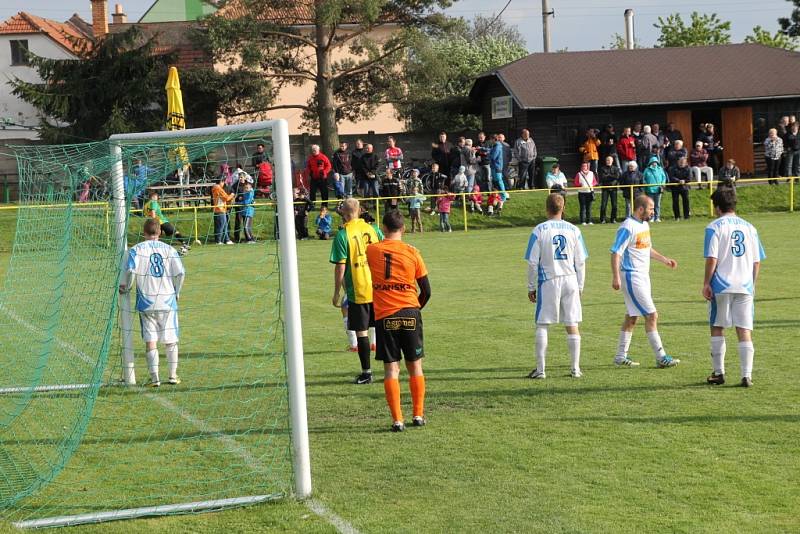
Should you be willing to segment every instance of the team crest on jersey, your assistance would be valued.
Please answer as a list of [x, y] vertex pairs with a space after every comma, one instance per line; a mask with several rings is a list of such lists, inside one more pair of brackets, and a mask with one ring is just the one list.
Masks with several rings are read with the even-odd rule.
[[636, 234], [635, 239], [635, 243], [634, 247], [637, 249], [645, 249], [651, 247], [651, 238], [649, 230]]

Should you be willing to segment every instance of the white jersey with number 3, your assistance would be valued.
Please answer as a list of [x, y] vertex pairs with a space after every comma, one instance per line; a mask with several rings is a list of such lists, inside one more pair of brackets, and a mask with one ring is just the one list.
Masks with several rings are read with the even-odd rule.
[[548, 220], [536, 226], [531, 234], [524, 258], [529, 262], [529, 279], [528, 288], [531, 292], [536, 289], [538, 284], [558, 277], [571, 276], [577, 276], [579, 288], [582, 292], [585, 278], [584, 268], [588, 253], [580, 230], [572, 224], [562, 220]]
[[140, 312], [177, 310], [177, 300], [185, 273], [183, 265], [177, 251], [171, 246], [157, 240], [148, 240], [131, 247], [128, 254], [125, 285], [130, 288], [135, 277], [136, 291], [136, 309]]
[[753, 265], [763, 260], [766, 256], [755, 227], [740, 217], [730, 214], [721, 217], [715, 220], [706, 227], [704, 245], [704, 257], [717, 259], [717, 266], [711, 281], [711, 286], [714, 293], [754, 294]]

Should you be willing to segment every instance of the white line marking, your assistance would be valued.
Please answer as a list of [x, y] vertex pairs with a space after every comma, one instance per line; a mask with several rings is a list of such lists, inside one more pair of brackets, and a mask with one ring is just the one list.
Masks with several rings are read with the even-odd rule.
[[[250, 467], [255, 470], [264, 471], [264, 467], [259, 460], [233, 438], [201, 419], [195, 417], [166, 398], [150, 393], [144, 393], [146, 397], [182, 418], [204, 433], [212, 434], [214, 438], [224, 443]], [[358, 530], [344, 519], [329, 510], [321, 501], [314, 499], [308, 499], [303, 502], [312, 512], [329, 523], [341, 534], [361, 534]], [[0, 309], [10, 317], [30, 330], [34, 332], [39, 330], [0, 303]], [[56, 339], [59, 346], [73, 352], [90, 365], [94, 363], [88, 356], [69, 343]]]

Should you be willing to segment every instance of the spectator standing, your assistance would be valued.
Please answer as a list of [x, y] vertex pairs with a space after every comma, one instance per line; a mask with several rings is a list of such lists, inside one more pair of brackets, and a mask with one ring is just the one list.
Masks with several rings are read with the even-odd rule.
[[641, 173], [638, 169], [637, 161], [629, 161], [626, 169], [621, 174], [619, 183], [621, 187], [623, 197], [625, 201], [625, 218], [630, 217], [632, 212], [632, 207], [635, 197], [641, 194], [641, 186], [643, 182], [643, 178]]
[[658, 123], [654, 123], [651, 128], [651, 132], [653, 136], [657, 139], [657, 154], [664, 165], [664, 149], [672, 144], [668, 140], [665, 133], [660, 129], [660, 125]]
[[478, 172], [478, 160], [477, 151], [473, 144], [473, 139], [466, 139], [465, 144], [469, 151], [468, 166], [467, 164], [466, 173], [468, 185], [468, 191], [472, 191], [474, 185], [476, 180], [475, 179]]
[[397, 209], [399, 204], [400, 188], [400, 184], [399, 179], [395, 171], [391, 168], [387, 168], [385, 177], [381, 187], [381, 196], [386, 198], [386, 210]]
[[677, 165], [677, 161], [681, 158], [688, 158], [688, 152], [684, 145], [682, 140], [678, 139], [673, 142], [672, 146], [668, 147], [666, 151], [665, 164], [667, 168]]
[[[504, 186], [513, 187], [513, 183], [510, 183], [509, 172], [510, 167], [513, 156], [513, 150], [510, 145], [506, 142], [504, 133], [497, 134], [497, 138], [501, 145], [502, 151], [502, 174], [504, 181]], [[507, 198], [507, 196], [503, 199]]]
[[453, 177], [451, 181], [451, 188], [453, 193], [458, 194], [467, 192], [467, 184], [468, 186], [467, 178], [465, 172], [465, 167], [461, 166], [458, 171]]
[[598, 168], [599, 154], [598, 148], [602, 142], [597, 137], [597, 132], [593, 127], [586, 130], [586, 140], [579, 146], [579, 152], [582, 154], [583, 162], [588, 163], [589, 167], [593, 174], [597, 173]]
[[798, 132], [800, 128], [800, 124], [795, 121], [789, 125], [788, 131], [783, 138], [784, 149], [783, 168], [783, 176], [792, 177], [797, 177], [800, 172], [800, 135]]
[[296, 234], [298, 239], [303, 240], [309, 237], [307, 225], [308, 225], [308, 212], [313, 209], [313, 205], [309, 199], [305, 190], [300, 188], [295, 188], [293, 201], [294, 209]]
[[447, 139], [447, 133], [443, 131], [439, 133], [438, 140], [432, 144], [432, 149], [431, 154], [433, 161], [438, 164], [440, 172], [449, 173], [451, 167], [453, 147], [451, 143]]
[[453, 149], [453, 154], [451, 160], [451, 164], [450, 175], [453, 176], [458, 173], [460, 167], [464, 167], [465, 169], [469, 166], [469, 162], [471, 155], [471, 151], [466, 142], [466, 138], [462, 136], [458, 139], [457, 144]]
[[422, 181], [420, 177], [420, 173], [419, 169], [413, 168], [410, 177], [407, 181], [406, 186], [406, 191], [413, 192], [415, 188], [420, 192], [424, 191], [424, 186]]
[[486, 184], [485, 187], [491, 191], [492, 177], [490, 166], [490, 159], [491, 143], [484, 132], [482, 131], [478, 133], [477, 139], [478, 143], [476, 149], [477, 163], [481, 174], [479, 179]]
[[667, 182], [667, 177], [656, 155], [652, 155], [649, 160], [647, 168], [643, 171], [643, 179], [645, 193], [653, 200], [654, 208], [654, 222], [661, 222], [661, 200], [664, 186]]
[[597, 184], [596, 174], [591, 170], [589, 162], [584, 161], [581, 165], [581, 168], [575, 176], [574, 181], [574, 186], [579, 188], [578, 192], [578, 196], [580, 207], [580, 223], [584, 225], [588, 224], [592, 226], [591, 208], [594, 198], [594, 188]]
[[642, 139], [644, 134], [641, 121], [636, 121], [633, 126], [631, 133], [635, 140], [636, 144], [636, 158], [639, 168], [644, 168], [648, 157], [646, 151], [642, 145]]
[[252, 154], [251, 159], [251, 165], [253, 169], [253, 173], [257, 174], [259, 167], [261, 163], [268, 160], [267, 156], [265, 152], [265, 147], [263, 143], [259, 143], [256, 147], [256, 151]]
[[323, 202], [321, 205], [327, 207], [327, 202], [329, 194], [328, 189], [328, 178], [332, 170], [332, 165], [329, 159], [325, 154], [321, 153], [319, 145], [311, 145], [311, 153], [306, 164], [306, 172], [309, 179], [310, 189], [310, 199], [313, 204], [316, 200], [316, 194], [319, 190]]
[[237, 168], [234, 174], [234, 181], [231, 192], [235, 195], [233, 208], [234, 220], [234, 230], [232, 238], [235, 243], [241, 242], [241, 231], [243, 224], [243, 214], [244, 210], [243, 201], [243, 197], [246, 184], [253, 184], [253, 180], [251, 176], [243, 170], [241, 164], [237, 164]]
[[560, 165], [558, 163], [554, 163], [545, 178], [546, 186], [551, 192], [558, 192], [565, 196], [566, 194], [567, 180], [564, 174], [560, 169]]
[[491, 183], [493, 187], [496, 183], [498, 189], [502, 190], [502, 198], [503, 202], [507, 198], [504, 180], [503, 168], [504, 162], [504, 148], [501, 139], [502, 134], [497, 134], [496, 138], [490, 153], [490, 158], [491, 174], [492, 178]]
[[764, 140], [765, 154], [769, 183], [773, 185], [778, 185], [779, 167], [781, 162], [781, 158], [783, 154], [783, 141], [778, 135], [777, 129], [773, 128], [768, 131], [768, 137]]
[[243, 228], [245, 239], [248, 244], [256, 242], [252, 232], [253, 221], [255, 210], [254, 206], [255, 200], [255, 192], [251, 183], [246, 183], [242, 195], [241, 208], [243, 223]]
[[709, 184], [713, 181], [714, 173], [712, 168], [707, 165], [709, 154], [703, 146], [702, 142], [698, 141], [689, 156], [689, 163], [691, 167], [691, 173], [696, 183], [701, 184], [697, 187], [702, 188], [702, 176], [706, 175], [706, 180]]
[[518, 163], [518, 172], [516, 189], [535, 189], [535, 175], [537, 152], [536, 145], [532, 138], [528, 129], [521, 130], [521, 137], [517, 139], [514, 145], [513, 154], [516, 158]]
[[603, 187], [601, 191], [600, 224], [604, 224], [607, 222], [606, 213], [609, 201], [611, 205], [610, 218], [611, 223], [617, 223], [617, 188], [621, 173], [619, 168], [615, 165], [613, 157], [609, 155], [604, 159], [604, 164], [599, 167], [598, 176], [599, 185]]
[[333, 169], [338, 177], [338, 181], [341, 185], [342, 196], [349, 199], [353, 193], [353, 177], [354, 177], [352, 153], [348, 149], [348, 143], [343, 141], [340, 145], [339, 149], [334, 152], [332, 163]]
[[660, 161], [660, 147], [658, 139], [652, 132], [651, 126], [645, 125], [643, 129], [643, 133], [641, 139], [641, 145], [645, 159], [645, 161], [649, 161], [651, 155], [658, 155]]
[[636, 161], [636, 138], [632, 135], [631, 128], [627, 127], [623, 129], [623, 133], [617, 143], [616, 148], [620, 161], [620, 167], [623, 171], [627, 169], [629, 161]]
[[709, 164], [713, 169], [717, 169], [721, 166], [721, 162], [723, 149], [719, 137], [716, 133], [714, 124], [708, 123], [706, 126], [706, 130], [705, 137], [703, 141], [703, 148], [705, 148], [709, 155]]
[[269, 197], [271, 193], [274, 177], [272, 166], [267, 157], [265, 157], [259, 164], [257, 168], [257, 173], [256, 177], [257, 189], [256, 193], [262, 197]]
[[728, 159], [725, 165], [720, 169], [719, 178], [720, 181], [729, 181], [733, 185], [741, 177], [741, 173], [734, 159]]
[[423, 230], [420, 213], [422, 206], [426, 199], [426, 197], [421, 194], [421, 189], [415, 186], [411, 190], [411, 197], [409, 200], [409, 214], [411, 222], [411, 233], [415, 233], [415, 228], [418, 228], [419, 232], [423, 234]]
[[215, 230], [215, 240], [217, 245], [228, 244], [233, 244], [229, 237], [228, 204], [236, 197], [231, 193], [225, 192], [225, 184], [226, 176], [223, 172], [218, 178], [217, 183], [212, 188], [211, 194], [212, 198], [214, 226]]
[[377, 173], [378, 173], [379, 160], [377, 154], [374, 153], [374, 148], [372, 144], [366, 144], [366, 151], [361, 160], [363, 165], [364, 175], [364, 182], [361, 186], [364, 197], [377, 199], [380, 195], [379, 181]]
[[676, 140], [679, 140], [683, 141], [683, 136], [680, 130], [676, 129], [674, 122], [668, 122], [666, 128], [665, 134], [666, 140], [670, 146], [673, 146]]
[[403, 152], [396, 144], [396, 139], [392, 136], [387, 137], [387, 148], [385, 152], [385, 157], [387, 168], [392, 170], [395, 175], [399, 176], [402, 168]]
[[360, 139], [355, 140], [355, 147], [351, 153], [351, 167], [353, 172], [354, 186], [358, 191], [358, 195], [366, 196], [363, 187], [365, 186], [367, 178], [363, 159], [366, 154], [363, 141]]
[[436, 208], [440, 218], [440, 231], [450, 233], [453, 231], [449, 221], [449, 217], [451, 210], [451, 204], [456, 199], [455, 195], [449, 193], [446, 187], [437, 191], [439, 195], [436, 199]]
[[610, 156], [613, 160], [615, 165], [619, 168], [621, 168], [620, 161], [617, 151], [617, 136], [615, 132], [613, 124], [607, 124], [599, 135], [600, 144], [599, 151], [600, 161], [605, 161], [606, 158]]
[[672, 185], [670, 189], [672, 196], [672, 204], [675, 220], [681, 220], [680, 204], [682, 201], [683, 211], [683, 218], [688, 220], [690, 216], [689, 191], [691, 176], [690, 169], [686, 158], [680, 158], [675, 166], [670, 167], [668, 174], [669, 181]]

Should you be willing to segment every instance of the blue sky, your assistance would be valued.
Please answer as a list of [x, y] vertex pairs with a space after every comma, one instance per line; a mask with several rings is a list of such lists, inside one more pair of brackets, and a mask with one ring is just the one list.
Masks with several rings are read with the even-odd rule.
[[[792, 3], [787, 0], [763, 0], [756, 2], [749, 0], [709, 0], [702, 2], [687, 0], [632, 0], [624, 3], [614, 0], [550, 0], [550, 5], [556, 12], [552, 25], [553, 49], [585, 50], [598, 49], [609, 44], [613, 32], [624, 33], [623, 14], [625, 8], [634, 8], [636, 15], [636, 35], [644, 46], [652, 46], [658, 34], [652, 25], [659, 17], [678, 11], [687, 19], [692, 9], [707, 13], [717, 12], [722, 19], [731, 21], [733, 42], [741, 42], [756, 24], [772, 31], [778, 30], [777, 18], [791, 14]], [[5, 19], [22, 10], [56, 20], [65, 20], [76, 12], [90, 21], [90, 0], [3, 0], [0, 10], [0, 19]], [[540, 0], [513, 0], [502, 16], [505, 21], [517, 25], [527, 41], [528, 49], [533, 52], [542, 50]], [[490, 15], [505, 6], [506, 0], [459, 0], [448, 10], [451, 15], [470, 18], [476, 14]], [[109, 11], [113, 10], [113, 3], [121, 3], [130, 20], [137, 20], [151, 4], [153, 0], [109, 0]]]

